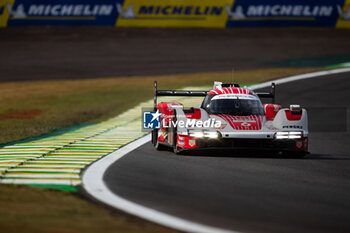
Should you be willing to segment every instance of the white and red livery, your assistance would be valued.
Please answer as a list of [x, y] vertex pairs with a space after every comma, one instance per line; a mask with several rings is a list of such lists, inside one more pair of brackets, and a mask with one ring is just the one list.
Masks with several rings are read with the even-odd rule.
[[[287, 108], [282, 108], [279, 104], [274, 104], [275, 90], [275, 85], [272, 84], [270, 92], [255, 92], [247, 88], [242, 88], [238, 84], [215, 82], [213, 91], [189, 91], [157, 90], [157, 84], [155, 81], [154, 100], [155, 109], [161, 113], [161, 128], [153, 130], [152, 135], [152, 141], [156, 149], [160, 149], [166, 147], [172, 147], [175, 153], [189, 152], [201, 150], [222, 149], [266, 150], [282, 154], [305, 155], [308, 151], [308, 128], [307, 111], [298, 105], [291, 105]], [[182, 103], [161, 103], [157, 104], [157, 96], [201, 96], [205, 97], [200, 107], [196, 108], [184, 109]], [[260, 98], [272, 98], [272, 104], [262, 104]]]

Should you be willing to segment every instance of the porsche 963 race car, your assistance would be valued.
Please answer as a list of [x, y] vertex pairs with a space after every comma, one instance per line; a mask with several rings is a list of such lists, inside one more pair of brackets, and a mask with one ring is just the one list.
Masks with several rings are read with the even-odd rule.
[[[215, 82], [212, 90], [208, 91], [193, 91], [157, 90], [157, 82], [154, 83], [154, 111], [159, 112], [161, 121], [160, 128], [152, 130], [152, 142], [155, 148], [159, 150], [165, 147], [171, 147], [176, 154], [187, 152], [205, 150], [229, 149], [248, 150], [262, 150], [285, 155], [295, 155], [302, 156], [308, 153], [308, 124], [307, 111], [298, 105], [290, 105], [289, 108], [283, 108], [279, 105], [275, 103], [275, 84], [272, 83], [270, 92], [255, 92], [245, 87], [241, 88], [238, 84]], [[184, 96], [193, 97], [203, 96], [204, 98], [200, 107], [193, 107], [185, 110], [181, 103], [171, 102], [157, 104], [157, 96]], [[272, 99], [272, 103], [268, 104], [262, 104], [260, 98], [268, 98]]]

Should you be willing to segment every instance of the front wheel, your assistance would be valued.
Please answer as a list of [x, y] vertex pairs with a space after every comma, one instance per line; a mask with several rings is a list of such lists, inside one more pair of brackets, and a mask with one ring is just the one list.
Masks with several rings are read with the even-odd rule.
[[177, 145], [177, 136], [176, 127], [173, 131], [173, 136], [172, 134], [173, 140], [173, 152], [178, 155], [180, 154], [180, 151]]
[[[172, 142], [173, 152], [178, 155], [181, 153], [177, 145], [177, 129], [173, 124], [171, 128], [172, 134]], [[176, 113], [174, 110], [174, 114], [173, 121], [176, 122]]]
[[152, 143], [156, 150], [163, 150], [167, 148], [163, 145], [159, 143], [158, 138], [158, 129], [154, 129], [152, 132]]

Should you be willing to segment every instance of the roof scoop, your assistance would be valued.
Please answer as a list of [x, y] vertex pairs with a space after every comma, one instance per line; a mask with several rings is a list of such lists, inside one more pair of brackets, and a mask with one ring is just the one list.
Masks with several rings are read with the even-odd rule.
[[290, 111], [300, 111], [301, 110], [301, 106], [296, 104], [291, 104], [290, 107]]
[[216, 81], [214, 83], [213, 89], [219, 88], [234, 87], [240, 87], [240, 85], [235, 83], [224, 83]]

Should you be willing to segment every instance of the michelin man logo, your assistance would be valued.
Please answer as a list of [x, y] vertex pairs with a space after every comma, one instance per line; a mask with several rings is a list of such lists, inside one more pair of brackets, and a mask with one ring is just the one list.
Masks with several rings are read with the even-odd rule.
[[134, 7], [133, 5], [129, 5], [125, 11], [123, 9], [121, 4], [116, 4], [117, 10], [120, 15], [124, 18], [129, 19], [136, 18], [136, 13], [135, 15]]
[[236, 7], [234, 11], [231, 11], [231, 9], [230, 5], [226, 4], [225, 6], [227, 13], [230, 17], [232, 19], [242, 19], [246, 18], [245, 14], [243, 12], [243, 7], [239, 5], [239, 6]]
[[9, 13], [12, 17], [17, 19], [24, 18], [27, 16], [25, 12], [24, 6], [21, 4], [17, 6], [16, 10], [12, 9], [12, 8], [11, 4], [7, 3], [7, 8]]
[[350, 5], [348, 8], [346, 12], [344, 12], [342, 11], [342, 7], [339, 5], [337, 5], [338, 12], [341, 18], [345, 20], [350, 20]]

